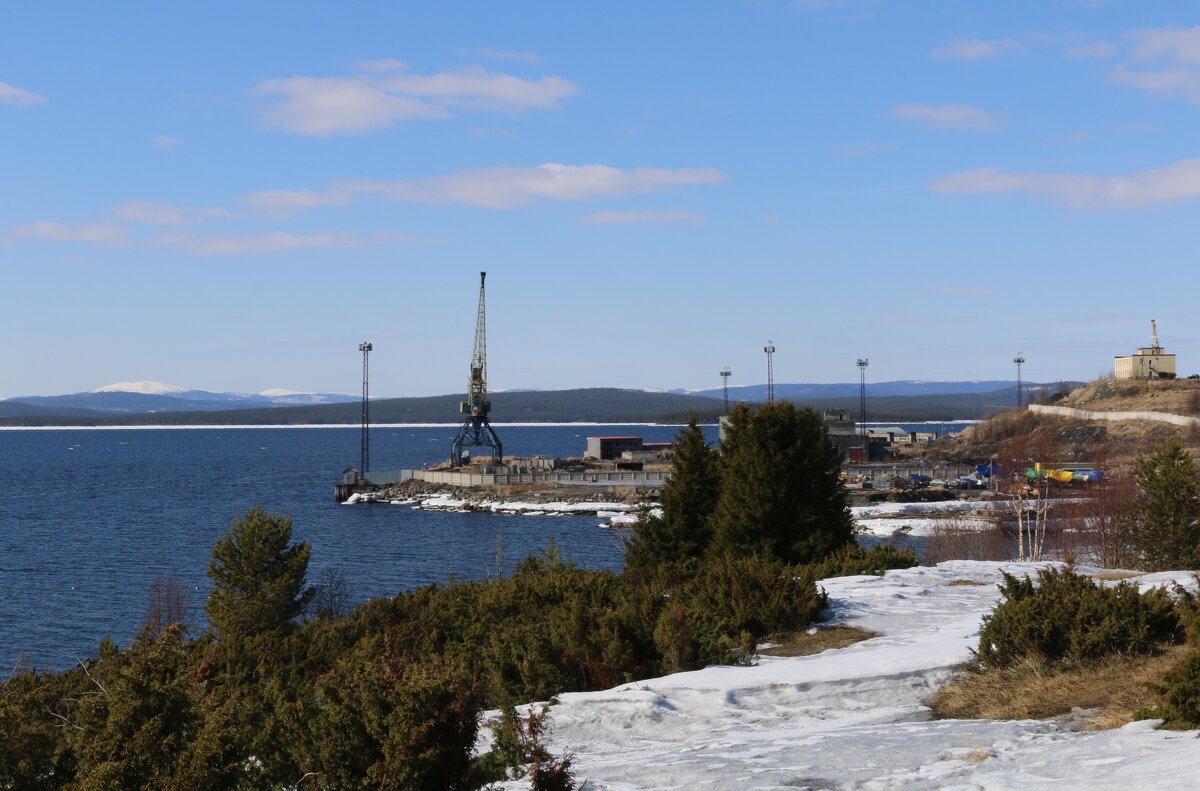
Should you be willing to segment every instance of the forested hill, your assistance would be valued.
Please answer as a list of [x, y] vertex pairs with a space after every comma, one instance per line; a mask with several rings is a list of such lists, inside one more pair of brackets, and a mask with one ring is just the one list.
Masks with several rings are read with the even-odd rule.
[[[723, 409], [719, 399], [688, 395], [609, 388], [592, 388], [554, 391], [517, 391], [492, 394], [492, 419], [496, 422], [598, 422], [603, 423], [682, 422], [693, 409], [703, 421], [715, 421]], [[357, 424], [362, 418], [359, 403], [345, 403], [203, 412], [163, 412], [104, 416], [71, 414], [48, 414], [45, 409], [23, 410], [15, 414], [0, 412], [0, 426], [72, 426]], [[909, 421], [978, 418], [1015, 405], [1014, 387], [993, 392], [911, 396], [868, 397], [868, 419], [874, 421]], [[371, 401], [372, 423], [451, 423], [459, 421], [461, 394], [429, 397], [384, 399]], [[822, 408], [848, 407], [857, 413], [857, 398], [827, 397], [811, 399], [793, 399], [796, 404]]]
[[[684, 419], [694, 409], [701, 418], [715, 420], [721, 411], [721, 401], [704, 397], [607, 388], [592, 388], [557, 391], [527, 391], [492, 394], [492, 419], [497, 422], [676, 422]], [[0, 425], [46, 425], [125, 426], [152, 425], [268, 425], [357, 424], [361, 418], [361, 403], [347, 403], [214, 411], [210, 412], [184, 411], [101, 416], [49, 416], [45, 414], [26, 414], [0, 418]], [[463, 394], [371, 400], [370, 415], [372, 423], [454, 423], [462, 418], [459, 408]]]

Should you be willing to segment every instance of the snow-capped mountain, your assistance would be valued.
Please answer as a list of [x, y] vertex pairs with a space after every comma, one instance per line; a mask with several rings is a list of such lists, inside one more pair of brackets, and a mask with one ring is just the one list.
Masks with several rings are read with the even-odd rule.
[[143, 380], [134, 382], [119, 382], [95, 389], [87, 392], [94, 393], [120, 392], [127, 393], [135, 393], [151, 395], [174, 395], [187, 392], [187, 388], [154, 381]]
[[52, 410], [58, 414], [67, 409], [76, 414], [129, 414], [153, 412], [184, 412], [258, 408], [351, 402], [357, 400], [358, 396], [336, 393], [307, 393], [278, 388], [268, 389], [255, 394], [219, 392], [187, 388], [150, 380], [140, 380], [114, 383], [85, 392], [65, 395], [17, 397], [0, 402], [10, 408], [0, 411], [11, 412], [19, 405], [39, 408], [36, 411]]

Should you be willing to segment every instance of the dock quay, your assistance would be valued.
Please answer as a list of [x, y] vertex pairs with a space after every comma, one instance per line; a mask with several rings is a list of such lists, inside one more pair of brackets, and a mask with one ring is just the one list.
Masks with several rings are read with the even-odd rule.
[[356, 492], [377, 491], [385, 486], [411, 480], [458, 487], [490, 487], [528, 485], [551, 487], [592, 487], [608, 489], [659, 490], [671, 476], [668, 470], [594, 470], [580, 471], [548, 470], [505, 472], [470, 467], [448, 470], [409, 468], [369, 472], [360, 476], [354, 468], [346, 470], [335, 488], [337, 502], [343, 502]]

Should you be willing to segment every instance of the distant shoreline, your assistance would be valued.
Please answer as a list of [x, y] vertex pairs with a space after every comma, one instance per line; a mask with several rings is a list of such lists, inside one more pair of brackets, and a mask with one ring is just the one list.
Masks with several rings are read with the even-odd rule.
[[[102, 430], [170, 430], [273, 429], [344, 429], [361, 430], [361, 424], [260, 424], [256, 425], [234, 424], [162, 425], [106, 425], [0, 426], [0, 431]], [[687, 423], [609, 422], [547, 422], [509, 423], [493, 422], [492, 425], [499, 427], [562, 427], [613, 426], [680, 427]], [[461, 422], [448, 423], [372, 423], [370, 428], [458, 428]], [[703, 425], [717, 425], [712, 423]]]
[[[336, 429], [361, 430], [361, 424], [269, 424], [247, 425], [242, 424], [156, 425], [102, 425], [0, 426], [0, 431], [102, 431], [125, 430], [141, 431], [146, 430], [208, 430], [287, 429]], [[677, 428], [687, 423], [658, 423], [627, 421], [613, 422], [493, 422], [496, 427], [574, 427], [630, 426]], [[878, 422], [868, 421], [866, 425], [894, 425], [898, 423], [962, 425], [973, 425], [982, 421], [974, 419], [941, 420], [909, 420]], [[457, 428], [461, 423], [373, 423], [370, 428]], [[703, 423], [700, 425], [715, 426], [715, 423]]]

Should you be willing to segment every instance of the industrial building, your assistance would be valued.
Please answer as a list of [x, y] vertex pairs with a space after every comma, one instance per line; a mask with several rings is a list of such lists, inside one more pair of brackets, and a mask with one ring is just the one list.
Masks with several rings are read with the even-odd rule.
[[1140, 347], [1134, 355], [1114, 356], [1114, 379], [1174, 379], [1176, 375], [1176, 362], [1175, 355], [1166, 353], [1158, 338], [1156, 322], [1152, 319], [1152, 345], [1148, 347]]
[[619, 458], [623, 452], [639, 452], [643, 450], [643, 437], [625, 436], [608, 436], [604, 437], [587, 437], [587, 448], [584, 459], [613, 460]]

